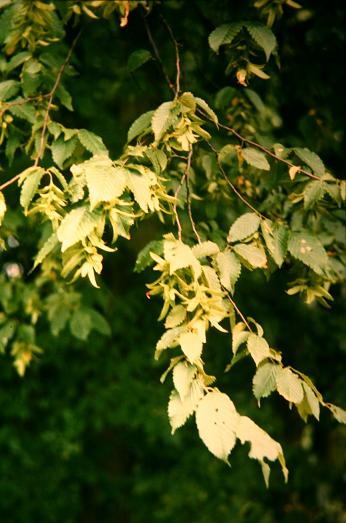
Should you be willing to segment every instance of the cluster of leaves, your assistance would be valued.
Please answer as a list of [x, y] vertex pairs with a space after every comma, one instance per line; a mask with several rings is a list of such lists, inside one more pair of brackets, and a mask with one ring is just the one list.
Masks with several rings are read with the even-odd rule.
[[[204, 99], [188, 91], [180, 93], [180, 50], [168, 25], [168, 32], [176, 46], [176, 79], [174, 98], [139, 116], [131, 126], [123, 153], [114, 160], [100, 137], [86, 129], [69, 128], [51, 118], [57, 103], [71, 111], [73, 101], [63, 81], [76, 72], [70, 63], [80, 32], [68, 51], [64, 39], [65, 28], [73, 16], [78, 26], [85, 14], [89, 20], [120, 14], [120, 26], [126, 26], [131, 8], [149, 8], [153, 2], [124, 1], [50, 2], [18, 0], [1, 4], [5, 8], [0, 19], [0, 35], [5, 51], [1, 64], [0, 96], [2, 125], [1, 142], [5, 142], [5, 160], [11, 163], [18, 148], [24, 149], [31, 165], [0, 185], [0, 224], [4, 220], [2, 247], [8, 245], [7, 206], [3, 190], [18, 181], [19, 200], [28, 221], [45, 223], [33, 268], [42, 267], [31, 288], [26, 282], [3, 278], [0, 342], [5, 347], [11, 341], [16, 366], [21, 376], [36, 351], [34, 326], [42, 311], [46, 312], [55, 336], [69, 323], [73, 336], [85, 340], [93, 328], [106, 335], [109, 327], [99, 312], [84, 305], [81, 295], [65, 288], [64, 278], [74, 282], [86, 276], [95, 288], [103, 267], [103, 252], [113, 252], [118, 238], [131, 239], [131, 228], [148, 216], [156, 215], [169, 233], [145, 246], [138, 257], [136, 269], [140, 271], [155, 262], [160, 277], [149, 286], [148, 296], [161, 295], [164, 303], [160, 317], [167, 329], [156, 345], [156, 357], [170, 347], [181, 352], [172, 358], [166, 375], [172, 371], [174, 387], [169, 400], [168, 412], [173, 433], [195, 412], [199, 436], [214, 455], [226, 461], [237, 440], [250, 443], [250, 455], [261, 463], [266, 484], [270, 475], [268, 461], [279, 460], [286, 479], [287, 472], [281, 446], [249, 418], [238, 413], [231, 399], [213, 385], [216, 378], [206, 373], [202, 356], [208, 328], [231, 333], [233, 355], [228, 371], [242, 357], [250, 355], [257, 367], [252, 390], [258, 400], [276, 390], [291, 404], [295, 404], [304, 421], [311, 414], [318, 419], [320, 403], [330, 409], [337, 420], [345, 422], [345, 411], [325, 401], [309, 378], [281, 363], [281, 355], [269, 346], [257, 321], [245, 317], [235, 302], [235, 283], [248, 270], [260, 269], [268, 278], [280, 268], [292, 269], [295, 279], [288, 289], [289, 294], [302, 293], [309, 304], [316, 299], [326, 305], [331, 298], [330, 286], [345, 279], [345, 242], [341, 207], [345, 198], [346, 184], [330, 174], [319, 156], [307, 148], [286, 146], [269, 140], [276, 122], [255, 91], [244, 89], [252, 78], [269, 79], [263, 68], [272, 55], [277, 56], [277, 41], [271, 29], [257, 20], [233, 22], [219, 26], [209, 35], [209, 47], [216, 53], [225, 45], [228, 64], [226, 74], [233, 72], [238, 84], [235, 96], [228, 86], [216, 94], [215, 107], [221, 111], [219, 117]], [[27, 318], [22, 324], [14, 326], [11, 315]], [[258, 111], [258, 117], [248, 117], [249, 103]], [[259, 126], [266, 121], [265, 137], [260, 135]], [[146, 63], [141, 52], [138, 65]]]

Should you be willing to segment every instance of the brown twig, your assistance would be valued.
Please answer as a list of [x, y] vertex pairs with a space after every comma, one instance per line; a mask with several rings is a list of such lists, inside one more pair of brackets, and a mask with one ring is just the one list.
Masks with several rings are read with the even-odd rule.
[[[174, 195], [175, 201], [173, 208], [173, 211], [176, 219], [178, 230], [178, 238], [181, 242], [182, 238], [182, 228], [180, 220], [177, 209], [178, 199], [179, 194], [183, 185], [189, 174], [191, 166], [191, 161], [193, 152], [191, 147], [188, 155], [186, 159], [187, 160], [186, 167], [184, 171], [183, 175], [177, 188]], [[197, 237], [199, 237], [198, 234], [197, 232]]]
[[[227, 297], [230, 302], [242, 320], [243, 322], [247, 327], [250, 332], [254, 332], [253, 331], [250, 325], [241, 311], [238, 307], [235, 302], [231, 297], [227, 291]], [[228, 291], [224, 288], [223, 286], [224, 290]]]
[[171, 80], [166, 70], [158, 49], [154, 39], [151, 32], [150, 28], [145, 16], [143, 14], [143, 18], [145, 26], [149, 41], [151, 45], [155, 56], [161, 68], [162, 72], [163, 75], [169, 88], [175, 93], [175, 90], [174, 85]]
[[251, 210], [259, 216], [265, 220], [265, 216], [260, 213], [255, 207], [253, 207], [251, 203], [247, 201], [234, 185], [229, 179], [226, 174], [224, 170], [218, 157], [218, 152], [213, 145], [209, 142], [207, 142], [209, 146], [213, 151], [215, 153], [219, 169], [225, 180], [232, 190], [243, 203]]
[[47, 94], [42, 94], [35, 96], [19, 100], [15, 100], [11, 102], [3, 102], [1, 105], [1, 113], [2, 113], [8, 109], [15, 106], [20, 106], [32, 101], [39, 101], [50, 96], [50, 93], [45, 93]]
[[[262, 151], [266, 154], [274, 159], [287, 165], [290, 167], [298, 167], [291, 162], [285, 159], [281, 158], [271, 151], [265, 147], [252, 140], [246, 138], [241, 135], [234, 129], [220, 123], [219, 124], [220, 127], [226, 129], [243, 142], [248, 144]], [[299, 168], [299, 172], [313, 179], [320, 180], [320, 177], [309, 172], [299, 167]]]
[[180, 58], [179, 47], [178, 43], [170, 26], [162, 15], [160, 15], [161, 18], [164, 24], [173, 43], [175, 48], [176, 60], [176, 75], [175, 96], [176, 99], [179, 95], [180, 91], [180, 81], [181, 75]]
[[48, 105], [45, 113], [43, 125], [41, 135], [39, 148], [38, 153], [35, 159], [34, 166], [36, 167], [39, 163], [42, 156], [44, 152], [45, 146], [45, 137], [49, 118], [49, 114], [55, 94], [59, 86], [65, 69], [71, 58], [74, 49], [81, 34], [81, 30], [75, 38], [72, 44], [64, 61], [59, 70], [54, 84], [49, 94]]

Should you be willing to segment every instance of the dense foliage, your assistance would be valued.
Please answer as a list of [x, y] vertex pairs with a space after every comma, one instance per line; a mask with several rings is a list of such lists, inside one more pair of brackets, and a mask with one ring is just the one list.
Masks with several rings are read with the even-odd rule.
[[[292, 0], [226, 1], [0, 0], [0, 37], [3, 53], [0, 59], [1, 172], [0, 187], [0, 349], [3, 353], [1, 448], [9, 457], [0, 465], [1, 515], [14, 521], [115, 521], [147, 521], [149, 510], [153, 521], [245, 521], [307, 518], [312, 521], [342, 521], [345, 513], [335, 487], [341, 478], [342, 462], [338, 456], [345, 435], [321, 410], [321, 429], [312, 420], [320, 420], [320, 407], [326, 408], [338, 422], [345, 423], [346, 412], [333, 402], [345, 405], [345, 383], [338, 371], [345, 351], [340, 324], [345, 276], [345, 214], [346, 184], [340, 173], [343, 167], [341, 103], [343, 80], [338, 59], [344, 36], [341, 15], [330, 28], [328, 7], [312, 3], [301, 6]], [[297, 473], [286, 487], [273, 466], [274, 479], [267, 494], [259, 486], [258, 470], [244, 456], [258, 460], [268, 486], [271, 462], [278, 461], [286, 482], [294, 461]], [[231, 471], [197, 446], [196, 432], [213, 455], [232, 465]], [[34, 495], [25, 493], [30, 482], [40, 485]], [[167, 428], [164, 403], [167, 396], [171, 437]], [[7, 362], [12, 359], [19, 378]]]

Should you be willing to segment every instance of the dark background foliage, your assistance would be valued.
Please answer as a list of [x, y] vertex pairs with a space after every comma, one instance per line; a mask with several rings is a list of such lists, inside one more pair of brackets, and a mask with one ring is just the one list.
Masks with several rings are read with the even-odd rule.
[[[284, 484], [277, 467], [273, 470], [270, 489], [266, 490], [257, 464], [247, 459], [248, 448], [239, 446], [231, 453], [231, 469], [211, 456], [198, 439], [192, 420], [172, 437], [165, 412], [170, 383], [159, 384], [158, 379], [165, 366], [153, 361], [153, 349], [162, 329], [155, 321], [159, 305], [145, 296], [145, 283], [151, 276], [132, 274], [136, 254], [158, 226], [154, 221], [139, 231], [130, 245], [120, 244], [118, 254], [108, 257], [101, 292], [82, 285], [86, 299], [99, 300], [113, 331], [110, 340], [92, 333], [87, 343], [75, 340], [66, 332], [54, 338], [42, 320], [39, 343], [46, 351], [30, 368], [24, 378], [17, 377], [9, 357], [2, 357], [0, 369], [0, 521], [18, 523], [44, 522], [51, 523], [144, 523], [149, 522], [260, 523], [346, 523], [346, 508], [342, 494], [346, 491], [345, 456], [346, 431], [323, 411], [320, 424], [312, 420], [305, 424], [277, 397], [266, 399], [259, 410], [251, 393], [252, 364], [244, 361], [219, 381], [230, 393], [241, 413], [249, 414], [275, 438], [283, 442], [290, 474], [289, 484]], [[344, 69], [341, 62], [344, 42], [343, 1], [304, 1], [303, 12], [288, 11], [275, 27], [280, 47], [281, 69], [278, 75], [273, 69], [270, 89], [265, 85], [266, 102], [276, 108], [283, 122], [275, 137], [316, 150], [340, 178], [344, 167], [343, 144]], [[127, 57], [138, 48], [150, 49], [142, 14], [138, 11], [131, 13], [129, 26], [121, 30], [116, 20], [86, 23], [75, 53], [74, 63], [79, 75], [69, 80], [75, 112], [60, 115], [69, 127], [85, 127], [101, 135], [114, 156], [122, 149], [128, 127], [134, 118], [171, 96], [154, 59], [134, 73], [127, 72]], [[335, 301], [331, 310], [306, 305], [284, 294], [285, 285], [280, 273], [268, 284], [254, 271], [242, 282], [238, 290], [239, 304], [262, 323], [273, 346], [284, 347], [286, 360], [311, 376], [328, 399], [346, 406], [346, 382], [342, 371], [345, 364], [346, 344], [342, 327], [345, 316], [344, 290], [334, 289]], [[146, 18], [170, 74], [174, 76], [174, 52], [159, 14], [167, 19], [181, 45], [182, 85], [213, 102], [216, 91], [234, 81], [224, 75], [224, 60], [212, 54], [207, 45], [207, 35], [218, 24], [253, 15], [252, 8], [243, 2], [197, 0], [190, 2], [164, 2]], [[221, 372], [229, 357], [221, 334], [211, 339], [207, 349], [210, 369]], [[11, 252], [12, 258], [31, 259], [30, 247], [24, 243]], [[72, 40], [76, 30], [71, 24], [67, 37]]]

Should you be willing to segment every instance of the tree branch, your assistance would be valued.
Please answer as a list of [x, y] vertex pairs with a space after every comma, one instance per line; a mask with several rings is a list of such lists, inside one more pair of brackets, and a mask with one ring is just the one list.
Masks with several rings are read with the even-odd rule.
[[161, 14], [160, 16], [175, 47], [176, 61], [176, 77], [175, 94], [175, 98], [177, 98], [180, 92], [180, 80], [181, 74], [180, 59], [179, 46], [177, 41], [171, 28], [164, 17]]
[[290, 167], [299, 167], [299, 172], [313, 179], [320, 180], [320, 177], [309, 172], [303, 169], [289, 161], [285, 159], [281, 158], [271, 151], [265, 147], [252, 140], [246, 138], [241, 135], [234, 129], [220, 123], [219, 124], [220, 127], [226, 129], [243, 142], [248, 144], [262, 151], [266, 154], [274, 159], [287, 165]]

